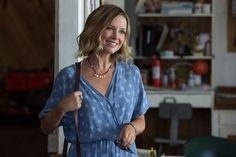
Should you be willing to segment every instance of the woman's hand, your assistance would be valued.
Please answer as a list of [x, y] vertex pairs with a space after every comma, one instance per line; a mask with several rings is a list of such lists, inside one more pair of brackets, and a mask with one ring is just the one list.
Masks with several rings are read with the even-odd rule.
[[121, 131], [119, 140], [120, 140], [122, 145], [126, 148], [127, 148], [133, 143], [134, 143], [136, 136], [136, 132], [135, 128], [131, 125], [129, 124], [125, 124], [122, 129]]
[[60, 101], [59, 106], [60, 110], [63, 112], [73, 111], [77, 109], [81, 108], [82, 102], [83, 97], [81, 92], [80, 91], [76, 91], [66, 96]]
[[79, 90], [68, 95], [61, 100], [56, 108], [50, 112], [45, 117], [41, 119], [40, 127], [45, 134], [49, 134], [53, 133], [53, 131], [57, 128], [61, 121], [65, 113], [65, 112], [72, 111], [76, 110], [77, 109], [81, 108], [82, 100], [82, 94]]
[[145, 127], [145, 119], [144, 115], [142, 115], [140, 116], [131, 122], [124, 125], [123, 126], [122, 130], [121, 131], [119, 140], [124, 147], [127, 148], [133, 143], [134, 143], [136, 136], [140, 134], [144, 131]]

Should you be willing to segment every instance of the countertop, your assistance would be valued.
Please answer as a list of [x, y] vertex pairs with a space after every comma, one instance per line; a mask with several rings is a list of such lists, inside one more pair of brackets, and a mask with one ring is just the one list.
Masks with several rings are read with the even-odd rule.
[[215, 90], [211, 88], [197, 87], [187, 88], [183, 90], [177, 90], [165, 88], [158, 88], [150, 86], [145, 86], [145, 91], [146, 89], [147, 94], [175, 94], [177, 95], [182, 94], [180, 95], [184, 94], [187, 95], [198, 94], [196, 95], [201, 94], [201, 95], [208, 94], [212, 94], [214, 91]]

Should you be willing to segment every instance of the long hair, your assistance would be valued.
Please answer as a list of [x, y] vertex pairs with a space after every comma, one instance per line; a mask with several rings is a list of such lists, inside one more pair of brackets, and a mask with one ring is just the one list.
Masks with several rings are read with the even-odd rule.
[[127, 24], [127, 28], [125, 40], [121, 48], [116, 53], [112, 54], [112, 58], [110, 59], [114, 60], [118, 59], [123, 61], [127, 61], [132, 58], [132, 53], [131, 48], [128, 44], [130, 32], [130, 21], [128, 16], [121, 8], [114, 5], [112, 5], [107, 4], [99, 7], [92, 12], [88, 17], [85, 24], [84, 28], [82, 32], [77, 38], [78, 45], [79, 47], [76, 57], [87, 57], [93, 52], [99, 52], [102, 48], [102, 41], [101, 36], [102, 34], [110, 24], [115, 17], [119, 15], [121, 15], [126, 18]]

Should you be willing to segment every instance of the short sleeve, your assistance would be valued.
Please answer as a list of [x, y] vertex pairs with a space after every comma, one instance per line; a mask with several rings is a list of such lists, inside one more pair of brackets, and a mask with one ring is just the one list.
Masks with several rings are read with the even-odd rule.
[[47, 113], [51, 111], [54, 107], [55, 108], [62, 99], [64, 97], [70, 92], [70, 88], [73, 88], [72, 81], [69, 80], [70, 73], [68, 68], [60, 71], [56, 77], [54, 83], [50, 96], [47, 101], [44, 107], [40, 113], [39, 116], [40, 119], [47, 115]]
[[151, 104], [150, 105], [150, 101], [149, 101], [145, 90], [144, 87], [141, 76], [140, 71], [135, 65], [135, 72], [136, 70], [135, 74], [137, 81], [136, 79], [137, 84], [136, 89], [137, 92], [135, 93], [137, 94], [136, 97], [136, 104], [134, 110], [134, 112], [132, 116], [132, 119], [135, 119], [142, 115], [144, 115], [147, 111]]

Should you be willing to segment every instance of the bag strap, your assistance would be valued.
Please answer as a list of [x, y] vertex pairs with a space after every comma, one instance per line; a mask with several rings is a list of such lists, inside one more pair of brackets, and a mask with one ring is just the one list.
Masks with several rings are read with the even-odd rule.
[[[76, 138], [77, 140], [76, 139], [77, 149], [77, 157], [80, 157], [81, 155], [80, 147], [79, 136], [79, 121], [78, 110], [75, 110], [74, 113], [74, 118], [75, 126], [77, 134]], [[76, 74], [75, 87], [74, 86], [75, 90], [74, 88], [75, 91], [79, 91], [80, 75], [81, 66], [80, 68], [80, 62], [76, 62], [75, 65], [76, 63]]]
[[68, 140], [67, 142], [66, 138], [64, 138], [63, 150], [62, 155], [63, 153], [63, 157], [67, 157], [67, 153], [68, 145]]
[[[81, 155], [80, 147], [79, 136], [79, 128], [78, 123], [79, 125], [78, 121], [79, 122], [78, 110], [75, 110], [74, 113], [74, 120], [77, 136], [76, 135], [77, 139], [76, 137], [77, 151], [77, 157], [80, 157]], [[80, 74], [80, 62], [77, 62], [75, 63], [76, 67], [75, 82], [74, 91], [78, 91], [79, 90]], [[64, 138], [63, 153], [63, 157], [67, 157], [68, 141], [67, 142], [66, 138]]]

